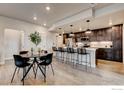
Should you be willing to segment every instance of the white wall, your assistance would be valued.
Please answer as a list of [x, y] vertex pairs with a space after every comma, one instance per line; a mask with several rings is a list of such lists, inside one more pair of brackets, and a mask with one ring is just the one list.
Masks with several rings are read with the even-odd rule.
[[56, 46], [58, 47], [62, 47], [63, 45], [63, 36], [57, 36], [56, 39]]
[[38, 47], [44, 48], [48, 50], [51, 50], [51, 47], [54, 41], [55, 34], [50, 32], [47, 32], [49, 31], [45, 28], [37, 25], [31, 24], [26, 22], [13, 19], [1, 16], [0, 17], [0, 45], [1, 43], [0, 50], [0, 64], [4, 63], [4, 55], [5, 57], [4, 52], [4, 31], [6, 28], [10, 29], [14, 29], [20, 31], [24, 31], [24, 42], [23, 46], [24, 44], [23, 48], [26, 49], [31, 50], [29, 49], [33, 46], [34, 48], [34, 44], [31, 43], [29, 39], [29, 37], [30, 33], [36, 31], [40, 32], [42, 37], [42, 41], [40, 45]]
[[21, 35], [20, 31], [11, 29], [5, 29], [4, 34], [4, 55], [5, 59], [12, 59], [13, 58], [13, 54], [15, 54], [19, 53], [21, 46]]
[[122, 47], [123, 53], [122, 51], [123, 55], [122, 58], [123, 56], [123, 65], [124, 63], [124, 24], [123, 22], [123, 26], [122, 35], [122, 44], [123, 42]]

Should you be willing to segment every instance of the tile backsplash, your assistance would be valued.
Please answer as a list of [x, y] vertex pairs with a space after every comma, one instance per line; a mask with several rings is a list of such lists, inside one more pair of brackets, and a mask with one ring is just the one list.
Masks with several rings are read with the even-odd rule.
[[100, 41], [98, 42], [90, 42], [90, 47], [105, 48], [111, 48], [113, 45], [112, 41]]

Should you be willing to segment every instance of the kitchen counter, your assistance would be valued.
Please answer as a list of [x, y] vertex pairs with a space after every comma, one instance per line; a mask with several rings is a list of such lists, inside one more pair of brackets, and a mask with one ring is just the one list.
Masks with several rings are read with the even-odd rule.
[[[91, 57], [87, 56], [87, 61], [90, 62], [91, 62], [91, 67], [95, 68], [96, 66], [96, 50], [99, 48], [95, 48], [87, 47], [89, 48], [85, 48], [87, 53], [91, 54], [90, 55], [90, 56]], [[81, 60], [86, 61], [86, 56], [84, 55], [79, 55], [79, 60], [83, 59]], [[77, 55], [79, 54], [75, 53], [76, 54], [72, 57], [76, 60], [77, 60]], [[66, 61], [67, 52], [66, 54], [65, 52], [64, 57], [64, 61]], [[87, 65], [86, 64], [82, 62], [83, 65]], [[61, 53], [59, 53], [59, 56], [61, 56]], [[76, 50], [78, 48], [73, 48]], [[64, 48], [66, 48], [65, 46]], [[69, 57], [70, 57], [70, 56], [69, 55]], [[81, 59], [81, 57], [82, 57], [82, 58]], [[76, 61], [75, 62], [76, 64]], [[89, 65], [88, 64], [88, 66], [89, 66]]]

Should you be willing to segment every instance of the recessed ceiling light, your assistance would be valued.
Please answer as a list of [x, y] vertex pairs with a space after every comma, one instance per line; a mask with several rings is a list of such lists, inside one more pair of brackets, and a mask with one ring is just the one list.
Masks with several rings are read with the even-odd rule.
[[73, 25], [70, 25], [70, 27], [73, 27]]
[[94, 7], [98, 4], [96, 3], [90, 3], [91, 8], [92, 7]]
[[82, 31], [82, 28], [79, 28], [79, 31]]
[[112, 20], [109, 20], [109, 26], [112, 26]]
[[35, 16], [34, 15], [33, 20], [37, 20], [37, 17]]
[[43, 25], [46, 26], [45, 22]]
[[111, 16], [109, 19], [109, 26], [112, 26], [113, 23], [112, 22]]
[[91, 32], [92, 31], [87, 31], [84, 33], [90, 34]]
[[50, 9], [50, 7], [48, 6], [46, 6], [46, 10], [49, 11]]

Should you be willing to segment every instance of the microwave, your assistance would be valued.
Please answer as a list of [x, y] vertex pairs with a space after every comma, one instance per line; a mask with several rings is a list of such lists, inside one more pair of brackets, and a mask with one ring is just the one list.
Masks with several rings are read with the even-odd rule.
[[89, 37], [81, 37], [81, 41], [89, 41]]

